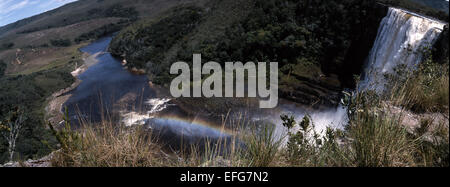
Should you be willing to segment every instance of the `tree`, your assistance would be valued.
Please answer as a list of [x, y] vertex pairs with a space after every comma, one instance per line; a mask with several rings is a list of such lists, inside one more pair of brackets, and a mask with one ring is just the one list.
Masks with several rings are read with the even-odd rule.
[[14, 47], [15, 44], [11, 42], [7, 43], [2, 44], [3, 49], [12, 49], [10, 48]]
[[0, 78], [3, 76], [5, 71], [7, 67], [7, 64], [5, 63], [1, 60], [0, 61]]
[[8, 147], [9, 157], [10, 161], [13, 161], [13, 157], [15, 152], [16, 144], [18, 137], [26, 119], [26, 118], [23, 113], [23, 112], [20, 108], [16, 108], [15, 111], [10, 112], [8, 116], [4, 122], [0, 122], [0, 131], [1, 133], [7, 141], [8, 143]]

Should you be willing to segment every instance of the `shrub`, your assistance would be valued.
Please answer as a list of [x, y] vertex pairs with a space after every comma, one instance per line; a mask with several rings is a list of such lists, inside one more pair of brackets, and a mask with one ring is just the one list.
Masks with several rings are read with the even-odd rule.
[[433, 62], [431, 56], [422, 62], [416, 71], [403, 73], [398, 75], [393, 78], [392, 83], [394, 88], [393, 93], [387, 98], [397, 105], [403, 106], [416, 112], [448, 112], [449, 100], [449, 66], [448, 62], [444, 64], [438, 64]]
[[260, 128], [255, 129], [245, 134], [242, 138], [244, 142], [245, 146], [240, 152], [242, 158], [246, 161], [248, 166], [255, 167], [266, 167], [271, 166], [276, 158], [278, 152], [282, 142], [282, 137], [277, 137], [275, 134], [275, 125], [262, 125], [258, 127]]
[[56, 40], [52, 40], [50, 41], [51, 45], [55, 46], [56, 47], [67, 47], [71, 45], [72, 44], [70, 40], [68, 39], [54, 39]]
[[415, 166], [414, 160], [415, 142], [408, 138], [408, 134], [405, 128], [400, 123], [398, 118], [373, 111], [368, 108], [355, 114], [357, 116], [350, 124], [349, 129], [349, 136], [353, 140], [351, 144], [353, 152], [352, 156], [356, 166], [363, 167], [381, 167], [404, 166]]
[[129, 128], [119, 125], [115, 126], [110, 122], [104, 122], [94, 127], [85, 123], [80, 131], [75, 131], [71, 130], [69, 121], [65, 119], [65, 128], [57, 132], [50, 123], [49, 126], [61, 145], [61, 149], [54, 154], [51, 161], [52, 166], [59, 167], [139, 167], [166, 166], [164, 158], [161, 154], [161, 148], [154, 140], [148, 132], [142, 128]]
[[4, 49], [9, 49], [13, 47], [14, 45], [14, 43], [10, 43], [12, 42], [8, 43], [4, 43], [3, 46]]
[[7, 64], [3, 62], [5, 61], [1, 60], [0, 61], [0, 78], [3, 76], [5, 71], [7, 67]]
[[309, 115], [305, 115], [300, 123], [297, 124], [292, 116], [288, 117], [282, 114], [281, 118], [283, 122], [283, 125], [289, 129], [288, 136], [288, 141], [284, 151], [284, 155], [289, 166], [321, 166], [319, 167], [327, 166], [347, 166], [351, 164], [348, 159], [348, 155], [344, 153], [348, 150], [344, 147], [339, 147], [337, 140], [341, 135], [339, 131], [328, 128], [327, 129], [324, 135], [319, 134], [314, 128], [314, 124]]

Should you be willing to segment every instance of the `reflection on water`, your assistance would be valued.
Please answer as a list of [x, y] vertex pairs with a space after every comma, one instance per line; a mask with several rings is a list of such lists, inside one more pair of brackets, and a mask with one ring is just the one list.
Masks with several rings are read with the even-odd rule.
[[[233, 134], [219, 125], [212, 123], [213, 120], [199, 120], [197, 113], [192, 117], [192, 112], [188, 113], [172, 103], [170, 99], [161, 96], [157, 96], [158, 90], [150, 86], [146, 75], [135, 75], [124, 69], [119, 61], [111, 56], [107, 51], [108, 46], [112, 38], [108, 37], [99, 40], [81, 49], [81, 51], [85, 52], [96, 58], [97, 63], [91, 66], [77, 77], [83, 82], [71, 92], [71, 96], [63, 106], [67, 107], [71, 123], [77, 125], [80, 119], [93, 123], [97, 123], [105, 119], [124, 124], [128, 126], [135, 125], [145, 125], [158, 133], [162, 140], [172, 147], [179, 147], [195, 143], [200, 145], [206, 142], [231, 141]], [[281, 137], [286, 130], [281, 125], [280, 114], [293, 114], [299, 121], [306, 114], [310, 115], [315, 123], [317, 132], [323, 131], [329, 125], [339, 129], [346, 120], [340, 118], [345, 116], [345, 109], [341, 108], [317, 111], [309, 110], [290, 102], [283, 102], [275, 109], [266, 111], [252, 108], [246, 110], [246, 118], [252, 119], [256, 121], [265, 121], [276, 125], [277, 136]]]
[[[80, 85], [69, 94], [73, 94], [64, 105], [68, 109], [69, 115], [73, 123], [78, 123], [78, 117], [82, 116], [87, 121], [95, 123], [101, 121], [103, 117], [111, 116], [116, 110], [125, 109], [130, 110], [140, 105], [140, 98], [147, 98], [151, 97], [155, 94], [149, 87], [147, 77], [142, 75], [135, 75], [130, 73], [121, 66], [121, 64], [108, 53], [105, 53], [111, 38], [105, 38], [91, 44], [81, 49], [81, 51], [88, 53], [92, 55], [97, 54], [98, 63], [89, 67], [89, 68], [77, 77], [82, 81]], [[120, 103], [120, 107], [114, 106]]]
[[[170, 99], [164, 98], [156, 98], [156, 92], [149, 85], [148, 78], [144, 75], [135, 75], [124, 69], [119, 61], [111, 56], [107, 51], [108, 46], [111, 41], [112, 37], [108, 37], [99, 40], [81, 49], [81, 51], [94, 55], [98, 63], [89, 67], [86, 71], [76, 77], [81, 80], [81, 84], [70, 93], [71, 97], [64, 103], [63, 108], [67, 107], [70, 119], [72, 124], [78, 125], [81, 120], [93, 123], [98, 123], [105, 119], [123, 123], [128, 126], [135, 125], [147, 125], [155, 131], [162, 140], [174, 147], [178, 147], [187, 144], [197, 143], [202, 144], [206, 142], [229, 138], [229, 134], [216, 128], [215, 125], [208, 125], [190, 120], [192, 117], [185, 114], [176, 106], [170, 103]], [[166, 114], [177, 117], [164, 118], [155, 116], [157, 113], [162, 111]], [[118, 116], [122, 119], [113, 119]]]

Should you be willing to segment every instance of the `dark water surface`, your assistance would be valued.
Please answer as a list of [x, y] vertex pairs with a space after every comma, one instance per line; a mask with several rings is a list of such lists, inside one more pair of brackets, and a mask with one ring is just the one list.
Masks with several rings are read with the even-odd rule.
[[[71, 96], [63, 105], [63, 109], [67, 108], [72, 126], [78, 127], [80, 120], [84, 120], [90, 123], [98, 123], [105, 119], [111, 120], [115, 123], [121, 123], [121, 118], [123, 113], [135, 112], [144, 115], [154, 107], [145, 103], [148, 100], [157, 97], [156, 91], [149, 86], [149, 81], [146, 75], [136, 75], [131, 73], [122, 66], [120, 61], [111, 56], [107, 51], [108, 46], [112, 39], [111, 37], [107, 37], [94, 42], [87, 46], [80, 49], [83, 52], [89, 53], [91, 55], [96, 55], [97, 63], [91, 66], [84, 72], [77, 77], [82, 81], [79, 86], [70, 92]], [[178, 148], [187, 144], [203, 144], [207, 141], [215, 141], [223, 138], [227, 139], [231, 137], [212, 125], [206, 125], [195, 122], [191, 119], [176, 106], [170, 105], [160, 112], [173, 117], [150, 117], [145, 120], [145, 124], [153, 129], [164, 142], [174, 148]]]
[[[135, 95], [139, 98], [143, 99], [153, 97], [155, 93], [150, 88], [148, 84], [148, 78], [144, 75], [136, 75], [129, 72], [123, 68], [119, 61], [111, 56], [111, 54], [106, 52], [112, 37], [101, 39], [79, 50], [91, 54], [101, 53], [97, 57], [98, 63], [90, 67], [84, 72], [77, 77], [82, 81], [80, 85], [71, 92], [72, 95], [63, 106], [68, 108], [69, 115], [73, 123], [77, 123], [80, 117], [87, 121], [95, 123], [101, 121], [103, 117], [108, 117], [112, 116], [113, 112], [118, 112], [114, 106], [117, 102], [119, 100], [127, 94]], [[120, 103], [129, 109], [141, 106], [142, 100], [136, 100]]]

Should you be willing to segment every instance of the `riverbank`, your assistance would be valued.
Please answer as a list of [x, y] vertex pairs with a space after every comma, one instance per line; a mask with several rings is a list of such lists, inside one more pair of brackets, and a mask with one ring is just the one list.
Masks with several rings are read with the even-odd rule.
[[52, 124], [59, 124], [63, 121], [64, 117], [64, 112], [63, 105], [71, 96], [71, 91], [72, 91], [81, 84], [82, 80], [79, 79], [78, 76], [87, 70], [90, 66], [94, 65], [99, 62], [96, 58], [101, 53], [94, 54], [90, 54], [83, 51], [81, 58], [84, 64], [75, 64], [75, 70], [69, 73], [74, 77], [75, 81], [72, 85], [66, 88], [60, 90], [52, 94], [47, 100], [47, 104], [45, 108], [45, 119]]

